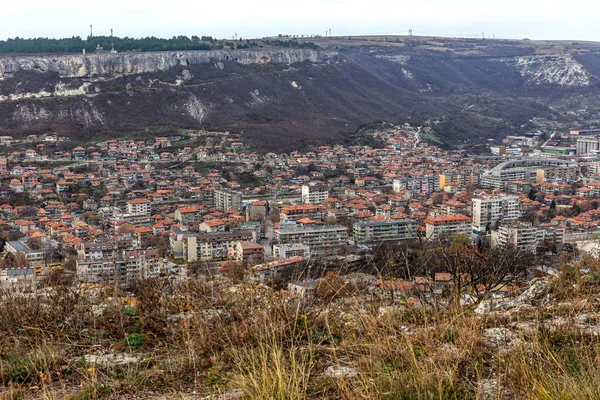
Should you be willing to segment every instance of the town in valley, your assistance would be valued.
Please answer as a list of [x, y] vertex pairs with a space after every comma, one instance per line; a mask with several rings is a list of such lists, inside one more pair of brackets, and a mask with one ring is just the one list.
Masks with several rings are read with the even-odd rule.
[[[245, 144], [241, 137], [227, 132], [189, 131], [144, 140], [111, 139], [80, 146], [56, 135], [32, 135], [20, 140], [2, 136], [0, 228], [5, 239], [0, 284], [29, 291], [50, 279], [67, 279], [74, 284], [133, 286], [137, 280], [158, 277], [181, 281], [199, 273], [233, 284], [238, 273], [302, 300], [308, 299], [329, 272], [342, 273], [343, 279], [358, 279], [365, 293], [378, 300], [396, 291], [413, 307], [420, 307], [433, 296], [441, 302], [455, 281], [450, 271], [411, 271], [401, 265], [412, 256], [411, 248], [460, 238], [483, 249], [511, 247], [537, 257], [527, 273], [510, 284], [489, 288], [496, 305], [519, 294], [532, 278], [557, 274], [559, 263], [596, 253], [600, 221], [599, 130], [536, 132], [507, 137], [480, 154], [438, 147], [433, 127], [396, 126], [382, 123], [359, 131], [380, 146], [316, 146], [287, 154], [260, 153]], [[460, 299], [465, 305], [478, 300], [465, 291]], [[375, 266], [384, 262], [396, 264], [383, 273]], [[385, 260], [386, 248], [397, 254]]]

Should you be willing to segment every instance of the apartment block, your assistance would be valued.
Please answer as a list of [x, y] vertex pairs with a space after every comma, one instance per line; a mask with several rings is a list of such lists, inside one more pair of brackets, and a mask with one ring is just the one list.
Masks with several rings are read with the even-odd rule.
[[357, 245], [373, 244], [375, 243], [399, 241], [416, 238], [417, 236], [417, 228], [416, 221], [412, 219], [393, 219], [391, 220], [378, 221], [372, 220], [354, 222], [353, 229], [354, 239]]
[[513, 225], [502, 226], [492, 232], [492, 247], [502, 247], [513, 246], [519, 249], [530, 251], [535, 253], [537, 248], [547, 246], [551, 246], [565, 243], [565, 229], [562, 227], [536, 227], [529, 224], [511, 224]]
[[78, 258], [82, 260], [92, 260], [109, 259], [113, 259], [117, 257], [118, 251], [118, 247], [116, 243], [98, 242], [82, 242], [77, 250], [78, 254]]
[[123, 254], [123, 258], [125, 262], [125, 267], [128, 280], [144, 279], [157, 276], [164, 270], [164, 264], [163, 259], [159, 257], [158, 251], [154, 249], [147, 250], [125, 251]]
[[324, 207], [320, 205], [304, 204], [303, 205], [291, 206], [283, 207], [280, 212], [280, 221], [297, 221], [304, 218], [307, 218], [315, 220], [321, 220], [324, 215]]
[[310, 250], [309, 246], [302, 244], [279, 244], [273, 246], [273, 254], [274, 258], [279, 259], [283, 259], [300, 256], [300, 257], [309, 258], [310, 256]]
[[239, 262], [254, 264], [258, 264], [264, 261], [265, 250], [263, 246], [259, 244], [251, 242], [245, 241], [240, 241], [232, 248], [230, 250], [229, 258]]
[[219, 188], [221, 189], [215, 189], [214, 198], [216, 208], [222, 211], [230, 210], [241, 211], [242, 207], [242, 193], [240, 192]]
[[177, 209], [174, 214], [175, 220], [180, 223], [186, 225], [191, 225], [195, 223], [201, 219], [202, 213], [202, 209], [198, 207], [194, 206], [190, 206], [186, 207], [182, 207]]
[[302, 203], [309, 204], [319, 204], [325, 199], [329, 198], [329, 188], [324, 185], [303, 185], [301, 191]]
[[516, 196], [500, 196], [502, 197], [479, 198], [472, 198], [473, 208], [473, 228], [478, 231], [485, 231], [489, 223], [491, 225], [499, 221], [505, 222], [510, 221], [516, 221], [520, 215], [519, 206], [519, 198]]
[[77, 277], [80, 282], [96, 283], [111, 284], [109, 283], [120, 282], [126, 275], [126, 264], [124, 260], [110, 259], [86, 259], [88, 260], [77, 259], [76, 272]]
[[20, 253], [24, 255], [30, 267], [34, 268], [39, 267], [43, 267], [45, 264], [45, 256], [50, 250], [45, 241], [42, 249], [32, 249], [30, 245], [26, 241], [22, 240], [18, 240], [14, 241], [10, 241], [6, 242], [4, 248], [7, 253], [11, 253], [15, 254]]
[[182, 238], [182, 257], [189, 262], [201, 260], [226, 259], [237, 244], [242, 241], [252, 241], [252, 232], [215, 232], [217, 233], [193, 234], [189, 233]]
[[413, 193], [423, 193], [430, 194], [440, 190], [440, 176], [422, 176], [424, 177], [419, 177], [399, 179], [395, 179], [393, 182], [393, 191], [397, 193], [403, 190], [408, 190]]
[[151, 211], [151, 204], [150, 200], [138, 198], [139, 199], [134, 199], [127, 202], [127, 213], [135, 215], [150, 215]]
[[435, 239], [441, 236], [451, 236], [463, 234], [464, 235], [470, 235], [472, 228], [471, 218], [463, 215], [448, 215], [425, 219], [426, 235], [426, 239]]
[[347, 230], [345, 226], [338, 225], [322, 226], [311, 225], [302, 227], [298, 226], [291, 226], [275, 230], [274, 241], [279, 245], [301, 244], [309, 247], [310, 254], [314, 255], [323, 254], [335, 254], [339, 249], [348, 244]]
[[535, 253], [538, 243], [538, 229], [530, 225], [522, 225], [506, 226], [502, 225], [496, 230], [492, 231], [491, 243], [494, 248], [498, 247], [502, 248], [511, 247], [515, 247], [518, 249]]

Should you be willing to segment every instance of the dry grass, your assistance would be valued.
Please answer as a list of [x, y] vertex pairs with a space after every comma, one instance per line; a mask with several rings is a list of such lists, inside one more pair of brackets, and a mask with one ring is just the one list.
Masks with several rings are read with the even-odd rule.
[[[466, 311], [439, 312], [432, 309], [408, 310], [398, 307], [380, 309], [381, 304], [370, 304], [353, 297], [316, 304], [300, 304], [284, 299], [264, 287], [247, 283], [231, 288], [193, 282], [179, 286], [156, 280], [142, 282], [136, 290], [136, 301], [110, 289], [90, 293], [78, 288], [62, 287], [28, 296], [4, 292], [0, 304], [0, 328], [5, 334], [0, 337], [0, 399], [27, 398], [62, 399], [124, 398], [146, 392], [148, 398], [157, 393], [170, 398], [193, 392], [205, 394], [239, 391], [245, 399], [485, 399], [598, 399], [600, 343], [598, 337], [571, 324], [551, 329], [544, 321], [560, 317], [573, 322], [582, 312], [591, 313], [597, 308], [591, 297], [597, 288], [591, 271], [584, 278], [569, 271], [550, 288], [565, 304], [520, 313], [481, 317]], [[517, 345], [495, 346], [486, 340], [485, 331], [493, 327], [504, 327], [512, 330], [520, 339]], [[122, 365], [89, 364], [84, 356], [108, 353], [139, 357], [136, 362]], [[346, 377], [332, 377], [324, 373], [329, 366], [346, 367], [353, 373]], [[585, 283], [585, 291], [568, 289]]]

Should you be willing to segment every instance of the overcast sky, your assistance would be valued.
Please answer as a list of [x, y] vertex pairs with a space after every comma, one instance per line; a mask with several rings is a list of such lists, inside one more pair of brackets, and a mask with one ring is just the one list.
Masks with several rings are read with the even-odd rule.
[[235, 33], [244, 38], [270, 36], [280, 34], [323, 34], [331, 27], [333, 35], [368, 34], [406, 34], [411, 27], [415, 34], [430, 34], [462, 37], [480, 35], [514, 38], [600, 40], [600, 6], [598, 0], [506, 0], [502, 1], [482, 0], [309, 0], [291, 1], [287, 0], [221, 1], [191, 0], [104, 0], [91, 2], [83, 0], [41, 0], [9, 1], [5, 0], [0, 7], [0, 39], [11, 37], [53, 37], [88, 36], [90, 23], [97, 35], [108, 35], [112, 26], [116, 35], [136, 37], [147, 36], [170, 37], [176, 35], [204, 35], [230, 39]]

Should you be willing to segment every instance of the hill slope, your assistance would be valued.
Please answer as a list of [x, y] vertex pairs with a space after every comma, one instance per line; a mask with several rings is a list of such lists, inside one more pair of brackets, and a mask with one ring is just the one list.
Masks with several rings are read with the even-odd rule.
[[534, 117], [560, 125], [585, 122], [567, 120], [559, 106], [574, 98], [584, 99], [587, 106], [595, 109], [597, 100], [594, 94], [600, 81], [600, 54], [592, 47], [584, 51], [567, 47], [535, 47], [493, 44], [471, 48], [461, 41], [445, 42], [437, 48], [421, 41], [418, 46], [343, 42], [329, 45], [331, 49], [311, 50], [289, 49], [107, 54], [84, 56], [32, 56], [0, 58], [0, 134], [19, 135], [52, 131], [85, 140], [103, 137], [140, 136], [169, 133], [175, 130], [203, 128], [239, 132], [262, 150], [290, 150], [306, 144], [339, 142], [362, 125], [381, 120], [419, 124], [433, 123], [437, 134], [449, 143], [478, 142], [533, 128], [529, 120]]

